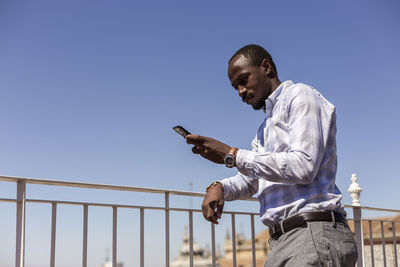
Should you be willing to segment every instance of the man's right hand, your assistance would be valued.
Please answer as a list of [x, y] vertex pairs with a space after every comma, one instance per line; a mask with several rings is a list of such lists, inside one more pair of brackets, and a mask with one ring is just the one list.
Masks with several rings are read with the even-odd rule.
[[217, 184], [211, 186], [207, 191], [202, 204], [202, 209], [203, 215], [206, 220], [210, 221], [215, 224], [218, 224], [217, 220], [220, 219], [223, 211], [224, 201], [224, 193], [221, 184], [217, 183]]

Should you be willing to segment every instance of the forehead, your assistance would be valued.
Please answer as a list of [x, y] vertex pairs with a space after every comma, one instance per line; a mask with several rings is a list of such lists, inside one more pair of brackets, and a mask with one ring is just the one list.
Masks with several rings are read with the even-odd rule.
[[250, 59], [249, 59], [242, 55], [236, 55], [229, 64], [228, 69], [228, 75], [231, 80], [242, 73], [251, 69], [251, 67], [254, 67], [251, 63]]

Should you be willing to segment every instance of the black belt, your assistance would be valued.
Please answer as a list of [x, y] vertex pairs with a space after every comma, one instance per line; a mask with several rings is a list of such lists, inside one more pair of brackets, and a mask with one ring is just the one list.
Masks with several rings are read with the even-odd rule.
[[281, 223], [275, 224], [269, 228], [269, 233], [271, 238], [277, 239], [283, 234], [302, 225], [306, 222], [315, 221], [333, 221], [333, 217], [335, 221], [346, 223], [346, 219], [343, 215], [336, 212], [326, 211], [318, 211], [314, 212], [305, 212], [294, 215], [282, 221]]

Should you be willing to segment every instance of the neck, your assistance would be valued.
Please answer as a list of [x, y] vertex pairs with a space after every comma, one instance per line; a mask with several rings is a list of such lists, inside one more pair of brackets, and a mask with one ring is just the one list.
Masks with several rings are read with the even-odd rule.
[[275, 77], [275, 78], [271, 80], [271, 93], [275, 91], [279, 86], [281, 83], [281, 82], [278, 77]]

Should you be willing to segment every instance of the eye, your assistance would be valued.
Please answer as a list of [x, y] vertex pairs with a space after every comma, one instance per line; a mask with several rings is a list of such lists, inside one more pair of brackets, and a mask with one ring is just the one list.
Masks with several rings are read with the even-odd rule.
[[245, 76], [241, 76], [238, 80], [238, 84], [237, 82], [238, 86], [240, 85], [243, 86], [247, 85], [248, 80], [248, 76], [247, 75]]

